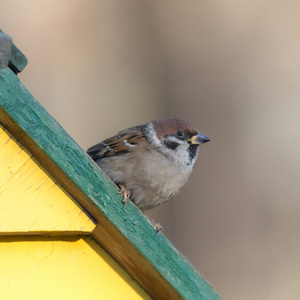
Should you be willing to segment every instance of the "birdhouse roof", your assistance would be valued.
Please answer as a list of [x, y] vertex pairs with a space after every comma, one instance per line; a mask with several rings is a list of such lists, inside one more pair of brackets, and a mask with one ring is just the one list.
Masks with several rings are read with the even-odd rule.
[[136, 280], [155, 298], [168, 299], [220, 299], [214, 290], [190, 263], [172, 244], [163, 234], [157, 234], [155, 228], [144, 214], [132, 203], [127, 204], [126, 209], [122, 209], [122, 196], [117, 194], [117, 187], [104, 175], [101, 170], [62, 127], [41, 105], [22, 84], [16, 74], [24, 69], [27, 63], [26, 58], [13, 44], [8, 66], [0, 69], [0, 123], [12, 133], [33, 155], [38, 161], [63, 187], [79, 204], [97, 225], [90, 235]]

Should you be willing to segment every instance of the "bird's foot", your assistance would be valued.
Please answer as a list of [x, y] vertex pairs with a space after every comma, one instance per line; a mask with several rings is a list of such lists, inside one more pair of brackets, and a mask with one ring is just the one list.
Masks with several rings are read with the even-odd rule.
[[154, 219], [152, 219], [147, 216], [146, 216], [151, 224], [153, 225], [156, 230], [156, 235], [158, 235], [161, 231], [162, 233], [162, 227], [163, 229], [162, 225], [158, 224], [160, 223], [155, 223]]
[[123, 205], [123, 209], [124, 209], [127, 203], [127, 201], [130, 196], [130, 191], [126, 189], [127, 188], [123, 185], [121, 184], [119, 185], [120, 189], [118, 193], [119, 194], [123, 194], [123, 201], [122, 199]]
[[163, 228], [161, 224], [157, 223], [153, 223], [155, 228], [156, 228], [156, 235], [158, 235], [161, 231], [162, 233], [162, 228]]

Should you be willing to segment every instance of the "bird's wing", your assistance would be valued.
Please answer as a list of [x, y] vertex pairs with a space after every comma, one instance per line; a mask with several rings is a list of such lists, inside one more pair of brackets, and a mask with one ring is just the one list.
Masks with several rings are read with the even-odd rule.
[[92, 147], [87, 150], [87, 154], [94, 160], [102, 159], [102, 158], [115, 156], [124, 155], [128, 153], [133, 151], [137, 145], [146, 141], [146, 139], [143, 133], [143, 126], [135, 126], [119, 132], [119, 133], [109, 138], [108, 138]]

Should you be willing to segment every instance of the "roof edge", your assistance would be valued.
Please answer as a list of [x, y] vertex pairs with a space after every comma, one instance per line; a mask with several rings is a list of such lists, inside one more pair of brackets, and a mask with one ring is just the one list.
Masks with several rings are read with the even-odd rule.
[[115, 186], [56, 121], [47, 112], [27, 90], [12, 71], [7, 68], [0, 70], [0, 122], [21, 142], [77, 201], [98, 224], [92, 235], [153, 297], [159, 299], [163, 296], [174, 299], [205, 299], [216, 300], [221, 298], [190, 263], [171, 243], [163, 234], [157, 235], [154, 227], [140, 210], [129, 201], [126, 209], [122, 209], [121, 200], [122, 196], [117, 194], [117, 190]]

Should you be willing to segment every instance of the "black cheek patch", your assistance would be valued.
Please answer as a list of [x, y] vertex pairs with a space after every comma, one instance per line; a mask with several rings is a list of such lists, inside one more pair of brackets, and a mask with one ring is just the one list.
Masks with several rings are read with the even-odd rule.
[[167, 141], [164, 141], [164, 144], [170, 149], [175, 150], [179, 145], [179, 144], [175, 142], [169, 141], [165, 140]]

